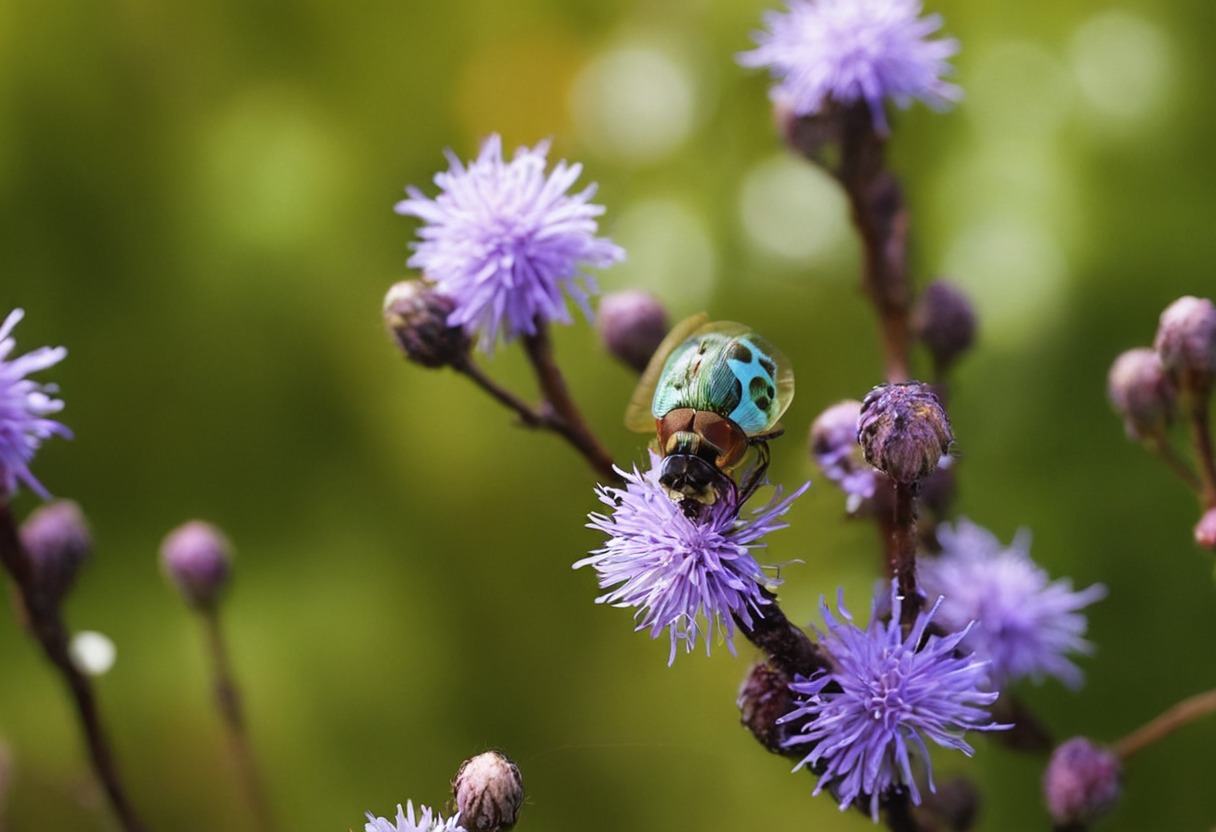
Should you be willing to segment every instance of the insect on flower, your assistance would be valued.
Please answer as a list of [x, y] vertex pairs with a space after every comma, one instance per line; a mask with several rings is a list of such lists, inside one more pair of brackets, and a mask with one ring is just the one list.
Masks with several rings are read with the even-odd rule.
[[[731, 321], [711, 322], [703, 312], [676, 325], [655, 352], [626, 410], [626, 425], [637, 432], [657, 431], [657, 452], [662, 456], [659, 481], [672, 499], [685, 504], [688, 511], [716, 502], [722, 488], [740, 489], [740, 505], [762, 482], [769, 463], [768, 441], [784, 433], [778, 421], [793, 400], [794, 374], [788, 358], [748, 327]], [[745, 469], [738, 487], [732, 476], [748, 460], [748, 450], [756, 449], [755, 461]]]

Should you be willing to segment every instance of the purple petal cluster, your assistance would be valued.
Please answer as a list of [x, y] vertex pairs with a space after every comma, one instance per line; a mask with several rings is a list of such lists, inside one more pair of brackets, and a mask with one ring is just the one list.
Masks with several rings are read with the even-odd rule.
[[966, 631], [943, 637], [925, 634], [938, 608], [919, 614], [906, 639], [899, 623], [902, 602], [891, 585], [891, 619], [882, 621], [875, 610], [865, 631], [854, 625], [840, 598], [837, 605], [843, 621], [836, 620], [821, 597], [821, 611], [829, 631], [820, 637], [834, 660], [835, 670], [797, 678], [790, 686], [798, 705], [782, 722], [801, 724], [801, 732], [786, 742], [788, 747], [809, 746], [809, 751], [794, 770], [807, 765], [820, 775], [815, 795], [828, 787], [843, 809], [858, 801], [866, 801], [876, 821], [881, 797], [893, 788], [906, 789], [914, 805], [922, 800], [911, 768], [914, 757], [923, 760], [931, 792], [934, 788], [926, 739], [940, 746], [959, 750], [970, 756], [974, 751], [962, 737], [966, 730], [996, 730], [1010, 727], [993, 723], [985, 707], [998, 697], [988, 689], [988, 663], [957, 651]]
[[845, 104], [868, 103], [875, 128], [883, 134], [889, 132], [883, 101], [889, 98], [901, 107], [907, 107], [915, 98], [939, 109], [960, 98], [960, 88], [941, 79], [952, 70], [947, 60], [959, 50], [955, 39], [928, 39], [943, 24], [939, 15], [920, 16], [921, 0], [789, 0], [789, 13], [768, 12], [763, 19], [769, 30], [754, 34], [758, 47], [737, 57], [747, 67], [768, 68], [777, 81], [771, 96], [801, 116], [820, 114], [830, 102]]
[[1065, 656], [1070, 653], [1089, 654], [1093, 646], [1083, 638], [1088, 622], [1079, 610], [1106, 596], [1106, 587], [1098, 583], [1076, 592], [1067, 578], [1054, 581], [1029, 557], [1029, 535], [1019, 534], [1007, 548], [989, 531], [964, 519], [951, 526], [942, 524], [937, 531], [943, 552], [936, 558], [924, 558], [918, 563], [921, 586], [927, 598], [943, 596], [938, 623], [951, 630], [960, 630], [974, 620], [976, 624], [963, 643], [992, 664], [993, 683], [1001, 685], [1027, 676], [1036, 682], [1051, 675], [1073, 689], [1084, 683], [1080, 669]]
[[810, 432], [810, 449], [812, 457], [826, 478], [839, 486], [847, 496], [846, 509], [851, 514], [856, 512], [865, 501], [873, 497], [881, 473], [863, 459], [863, 451], [857, 440], [857, 427], [862, 403], [855, 400], [844, 400], [828, 408], [813, 422]]
[[412, 801], [407, 801], [407, 806], [404, 810], [399, 804], [395, 821], [367, 813], [368, 822], [365, 826], [365, 832], [466, 832], [459, 822], [459, 814], [445, 820], [436, 812], [425, 806], [420, 805], [416, 816]]
[[416, 217], [424, 221], [408, 265], [422, 270], [439, 292], [456, 302], [447, 324], [462, 327], [470, 336], [478, 335], [480, 348], [490, 352], [500, 335], [505, 340], [536, 333], [538, 322], [570, 322], [564, 291], [589, 315], [587, 296], [597, 290], [594, 281], [581, 271], [588, 266], [603, 268], [625, 259], [623, 250], [606, 238], [596, 237], [597, 218], [605, 209], [589, 202], [596, 189], [593, 184], [574, 194], [567, 193], [581, 173], [581, 165], [561, 161], [546, 175], [547, 141], [531, 149], [519, 147], [511, 161], [504, 161], [500, 136], [492, 135], [484, 143], [478, 157], [466, 166], [449, 150], [450, 169], [433, 177], [441, 193], [432, 200], [414, 187], [407, 188], [408, 198], [395, 205], [396, 213]]
[[588, 527], [608, 534], [606, 545], [574, 564], [574, 568], [594, 566], [601, 589], [613, 588], [595, 600], [615, 606], [636, 608], [637, 630], [648, 630], [653, 639], [666, 629], [671, 639], [670, 664], [681, 641], [689, 653], [703, 636], [708, 655], [715, 630], [733, 653], [734, 615], [748, 627], [760, 606], [769, 603], [761, 589], [781, 582], [769, 576], [751, 554], [766, 534], [789, 525], [779, 520], [809, 483], [782, 500], [779, 488], [767, 506], [756, 511], [750, 519], [740, 519], [737, 498], [728, 493], [694, 517], [689, 517], [659, 484], [653, 456], [651, 469], [645, 473], [621, 471], [626, 483], [624, 488], [601, 486], [598, 490], [600, 501], [612, 509], [610, 514], [591, 513]]
[[29, 465], [43, 440], [55, 435], [70, 437], [71, 433], [64, 425], [46, 417], [63, 409], [63, 402], [53, 397], [57, 390], [56, 386], [32, 381], [27, 376], [55, 365], [67, 355], [64, 347], [41, 347], [22, 356], [10, 357], [16, 346], [11, 333], [24, 314], [19, 308], [9, 314], [0, 327], [0, 498], [13, 493], [21, 481], [45, 499], [50, 496], [29, 470]]

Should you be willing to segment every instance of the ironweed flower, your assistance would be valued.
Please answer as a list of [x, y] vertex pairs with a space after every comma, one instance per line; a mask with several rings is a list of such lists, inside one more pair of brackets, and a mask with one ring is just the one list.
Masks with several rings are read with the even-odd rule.
[[478, 336], [480, 348], [489, 353], [501, 334], [504, 341], [536, 333], [538, 321], [571, 322], [563, 290], [589, 315], [587, 296], [597, 290], [594, 281], [581, 271], [588, 266], [604, 268], [624, 259], [624, 251], [606, 238], [596, 237], [597, 218], [605, 209], [589, 202], [595, 191], [594, 183], [575, 194], [567, 193], [581, 173], [581, 165], [559, 161], [550, 174], [545, 174], [548, 141], [531, 148], [519, 148], [510, 162], [503, 159], [501, 138], [495, 133], [483, 143], [479, 156], [466, 166], [449, 150], [450, 169], [433, 177], [441, 193], [433, 200], [414, 187], [407, 188], [408, 198], [395, 205], [397, 214], [414, 216], [424, 221], [408, 265], [422, 270], [440, 292], [456, 303], [446, 323]]
[[883, 135], [890, 132], [883, 103], [888, 98], [904, 109], [916, 98], [939, 110], [961, 96], [959, 87], [941, 79], [952, 70], [947, 60], [957, 52], [960, 44], [953, 38], [930, 40], [929, 36], [940, 28], [943, 20], [936, 14], [921, 18], [921, 0], [789, 0], [789, 13], [768, 12], [763, 18], [768, 30], [753, 35], [759, 47], [736, 57], [744, 67], [768, 68], [777, 82], [770, 94], [773, 99], [791, 108], [798, 117], [822, 113], [833, 102], [846, 105], [863, 102], [868, 105], [875, 130]]
[[591, 513], [589, 526], [610, 536], [605, 545], [574, 564], [574, 568], [594, 566], [601, 589], [614, 588], [597, 598], [596, 602], [637, 609], [638, 630], [647, 630], [654, 639], [666, 628], [671, 639], [670, 664], [674, 661], [678, 644], [683, 642], [687, 653], [693, 650], [699, 635], [704, 637], [707, 656], [715, 630], [734, 654], [734, 615], [748, 628], [760, 606], [769, 603], [761, 589], [781, 582], [767, 575], [751, 554], [766, 534], [789, 525], [779, 520], [806, 489], [809, 482], [783, 500], [779, 488], [767, 506], [756, 511], [750, 519], [739, 519], [740, 506], [734, 494], [725, 494], [694, 517], [689, 517], [660, 484], [654, 455], [651, 469], [645, 473], [621, 471], [626, 487], [599, 486], [599, 500], [612, 509], [611, 514]]
[[382, 817], [376, 817], [371, 812], [367, 813], [368, 822], [365, 826], [365, 832], [466, 832], [459, 822], [459, 813], [445, 820], [436, 812], [425, 806], [420, 805], [416, 816], [412, 801], [408, 801], [404, 810], [399, 803], [395, 822]]
[[937, 528], [942, 554], [918, 562], [921, 587], [928, 598], [943, 596], [938, 623], [952, 631], [960, 631], [975, 622], [962, 643], [992, 665], [993, 680], [998, 686], [1027, 676], [1036, 682], [1052, 675], [1072, 689], [1083, 684], [1082, 672], [1065, 654], [1092, 652], [1092, 645], [1082, 637], [1088, 624], [1080, 609], [1106, 596], [1106, 587], [1098, 583], [1076, 592], [1067, 578], [1054, 581], [1029, 557], [1029, 534], [1020, 533], [1007, 548], [991, 532], [962, 518], [952, 528], [944, 523]]
[[0, 325], [0, 499], [15, 492], [21, 481], [46, 500], [50, 495], [29, 470], [29, 465], [43, 440], [58, 435], [70, 438], [72, 433], [62, 424], [46, 417], [61, 410], [64, 402], [52, 397], [58, 391], [54, 385], [35, 382], [26, 376], [55, 365], [67, 355], [64, 347], [41, 347], [21, 356], [9, 358], [16, 346], [12, 331], [25, 314], [22, 309], [14, 309]]
[[819, 635], [834, 660], [836, 670], [797, 678], [791, 685], [797, 705], [782, 721], [801, 723], [802, 731], [787, 741], [787, 747], [809, 745], [809, 751], [793, 770], [808, 766], [820, 775], [814, 794], [829, 788], [843, 810], [856, 801], [868, 801], [871, 816], [876, 820], [882, 795], [895, 787], [906, 789], [914, 805], [922, 801], [912, 770], [912, 758], [919, 757], [924, 763], [930, 791], [935, 790], [926, 739], [970, 756], [974, 750], [962, 737], [966, 730], [1001, 730], [1010, 726], [994, 724], [985, 708], [999, 696], [987, 689], [988, 662], [957, 652], [966, 630], [942, 637], [925, 634], [939, 606], [919, 614], [906, 639], [900, 625], [901, 601], [893, 581], [890, 595], [891, 619], [880, 619], [876, 602], [867, 629], [856, 627], [840, 596], [837, 603], [843, 622], [836, 619], [821, 596], [820, 609], [829, 631]]

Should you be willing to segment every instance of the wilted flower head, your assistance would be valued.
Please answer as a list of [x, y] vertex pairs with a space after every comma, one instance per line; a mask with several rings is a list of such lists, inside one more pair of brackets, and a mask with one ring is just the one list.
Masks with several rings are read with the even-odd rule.
[[920, 18], [921, 0], [789, 0], [789, 13], [768, 12], [763, 19], [769, 30], [754, 34], [758, 47], [737, 57], [747, 67], [767, 67], [777, 82], [771, 97], [789, 106], [799, 116], [819, 114], [832, 102], [847, 105], [865, 101], [877, 132], [888, 133], [884, 99], [892, 99], [899, 107], [907, 107], [915, 98], [939, 109], [960, 98], [960, 88], [941, 79], [952, 70], [947, 60], [959, 50], [955, 39], [928, 39], [943, 23], [937, 14]]
[[449, 325], [448, 320], [455, 309], [455, 302], [438, 292], [432, 284], [419, 278], [396, 283], [387, 292], [383, 306], [383, 316], [388, 333], [408, 360], [432, 369], [454, 364], [468, 353], [469, 338], [461, 327]]
[[538, 321], [570, 322], [563, 290], [589, 314], [587, 295], [595, 290], [595, 283], [581, 271], [588, 266], [603, 268], [624, 259], [624, 251], [607, 239], [596, 237], [597, 221], [604, 208], [589, 202], [595, 191], [594, 184], [573, 195], [567, 193], [581, 172], [581, 165], [558, 162], [550, 174], [545, 173], [548, 142], [517, 150], [511, 162], [504, 161], [500, 136], [492, 134], [484, 143], [477, 159], [466, 165], [448, 151], [450, 169], [433, 177], [441, 192], [433, 201], [416, 188], [407, 188], [408, 198], [396, 204], [396, 213], [418, 217], [424, 222], [408, 265], [423, 270], [439, 291], [456, 303], [447, 323], [479, 336], [480, 348], [489, 352], [500, 335], [506, 340], [536, 333]]
[[875, 386], [863, 399], [857, 422], [857, 439], [863, 450], [865, 460], [897, 483], [911, 484], [927, 478], [936, 471], [953, 444], [953, 434], [949, 419], [938, 397], [929, 385], [914, 381]]
[[399, 805], [395, 821], [391, 821], [386, 818], [374, 816], [371, 812], [367, 813], [368, 822], [365, 826], [365, 832], [466, 832], [459, 822], [459, 813], [446, 820], [428, 807], [420, 805], [416, 816], [412, 801], [407, 801], [405, 810]]
[[1007, 548], [990, 532], [966, 520], [959, 520], [953, 528], [943, 523], [937, 530], [942, 552], [938, 557], [921, 559], [918, 565], [921, 586], [927, 598], [942, 596], [939, 624], [955, 632], [975, 622], [963, 644], [991, 662], [994, 682], [999, 685], [1027, 676], [1037, 682], [1050, 675], [1072, 688], [1079, 687], [1084, 682], [1080, 669], [1065, 656], [1071, 653], [1089, 654], [1093, 646], [1082, 637], [1088, 622], [1079, 610], [1106, 596], [1106, 587], [1098, 583], [1076, 592], [1067, 578], [1054, 581], [1029, 556], [1029, 535], [1019, 534]]
[[853, 514], [864, 501], [873, 497], [880, 473], [864, 459], [863, 450], [857, 440], [857, 425], [862, 403], [855, 400], [845, 400], [831, 406], [817, 417], [810, 427], [810, 453], [825, 477], [839, 486], [847, 495], [846, 509]]
[[808, 483], [783, 500], [779, 489], [770, 503], [747, 520], [740, 519], [737, 498], [728, 493], [694, 517], [689, 517], [660, 485], [654, 457], [647, 473], [623, 472], [625, 487], [600, 486], [599, 499], [613, 510], [610, 515], [591, 513], [589, 527], [609, 534], [605, 545], [574, 564], [574, 568], [591, 565], [598, 572], [600, 588], [616, 587], [595, 600], [618, 607], [637, 607], [638, 630], [647, 629], [653, 639], [667, 628], [671, 641], [670, 664], [681, 641], [689, 653], [694, 648], [699, 634], [703, 636], [708, 655], [715, 630], [722, 636], [733, 654], [734, 614], [749, 627], [759, 606], [769, 603], [760, 590], [779, 581], [767, 576], [750, 552], [768, 532], [788, 526], [778, 519], [787, 512], [793, 500], [809, 487]]
[[44, 498], [50, 496], [30, 471], [28, 466], [42, 441], [54, 435], [71, 437], [70, 431], [63, 425], [46, 417], [61, 410], [64, 402], [52, 397], [58, 391], [54, 385], [38, 383], [27, 378], [30, 374], [52, 367], [67, 355], [64, 347], [41, 347], [21, 356], [9, 358], [15, 347], [12, 331], [25, 314], [21, 309], [14, 309], [0, 325], [0, 499], [15, 492], [20, 481]]
[[876, 603], [867, 629], [858, 629], [840, 598], [837, 605], [843, 621], [835, 619], [822, 597], [820, 607], [829, 632], [820, 635], [837, 668], [831, 673], [821, 671], [791, 684], [797, 706], [783, 721], [803, 723], [802, 731], [787, 742], [788, 747], [810, 746], [807, 755], [794, 770], [807, 765], [820, 774], [815, 795], [827, 788], [837, 798], [842, 810], [855, 802], [868, 800], [870, 813], [876, 821], [881, 797], [895, 786], [906, 789], [914, 805], [922, 801], [911, 767], [913, 757], [923, 760], [930, 790], [935, 789], [926, 738], [943, 747], [957, 749], [970, 756], [974, 750], [962, 737], [967, 730], [1001, 730], [1010, 726], [994, 724], [986, 709], [999, 695], [987, 689], [988, 663], [957, 651], [966, 631], [945, 636], [925, 635], [938, 607], [919, 613], [906, 639], [900, 625], [901, 601], [893, 582], [890, 595], [891, 619], [880, 619]]
[[1043, 779], [1044, 796], [1052, 819], [1060, 827], [1093, 822], [1112, 808], [1121, 793], [1122, 766], [1117, 756], [1109, 749], [1095, 745], [1084, 737], [1075, 737], [1057, 747], [1053, 753]]
[[837, 669], [795, 681], [791, 687], [799, 704], [784, 720], [802, 722], [805, 728], [787, 744], [812, 746], [801, 763], [822, 772], [815, 794], [829, 787], [844, 809], [858, 799], [869, 799], [871, 814], [876, 817], [881, 795], [892, 787], [905, 787], [915, 805], [921, 798], [910, 766], [913, 755], [924, 759], [930, 789], [934, 789], [926, 739], [969, 755], [974, 751], [961, 737], [966, 730], [998, 730], [1009, 726], [995, 725], [983, 707], [995, 700], [998, 694], [986, 690], [987, 663], [956, 651], [965, 631], [942, 637], [925, 635], [938, 606], [920, 614], [906, 639], [899, 624], [902, 602], [893, 583], [890, 596], [891, 619], [880, 619], [876, 602], [867, 630], [857, 628], [841, 599], [837, 603], [844, 622], [837, 621], [821, 598], [821, 611], [829, 630], [822, 637]]

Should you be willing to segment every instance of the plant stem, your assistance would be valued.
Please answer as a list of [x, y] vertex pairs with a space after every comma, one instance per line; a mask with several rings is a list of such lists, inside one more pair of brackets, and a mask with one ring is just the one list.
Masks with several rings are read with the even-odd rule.
[[273, 818], [246, 730], [241, 698], [232, 670], [217, 608], [212, 607], [201, 611], [210, 662], [216, 703], [225, 724], [231, 754], [248, 801], [256, 816], [260, 828], [266, 832], [274, 829]]
[[1145, 439], [1146, 446], [1180, 479], [1193, 491], [1197, 494], [1202, 494], [1202, 487], [1199, 479], [1194, 472], [1169, 443], [1164, 436], [1154, 435]]
[[1201, 499], [1205, 508], [1216, 508], [1216, 460], [1213, 455], [1209, 416], [1210, 408], [1210, 390], [1199, 390], [1192, 394], [1191, 417], [1192, 439], [1199, 470], [1202, 491]]
[[90, 679], [75, 665], [70, 656], [67, 632], [56, 604], [38, 587], [31, 563], [20, 542], [16, 524], [7, 501], [0, 495], [0, 561], [14, 579], [28, 615], [31, 630], [47, 658], [60, 674], [70, 694], [85, 736], [91, 764], [123, 829], [127, 832], [141, 832], [145, 829], [126, 795], [104, 727]]
[[917, 586], [916, 565], [917, 538], [915, 504], [915, 483], [894, 482], [894, 518], [890, 551], [890, 572], [897, 583], [897, 593], [901, 601], [900, 625], [906, 638], [911, 631], [922, 606], [922, 600]]
[[781, 609], [774, 594], [766, 589], [761, 589], [762, 595], [770, 602], [760, 606], [758, 612], [754, 612], [752, 622], [748, 625], [735, 614], [734, 621], [746, 638], [766, 654], [771, 665], [790, 676], [798, 675], [808, 677], [818, 670], [831, 670], [831, 662], [805, 632], [790, 621]]
[[1122, 760], [1126, 760], [1139, 751], [1187, 724], [1199, 718], [1216, 712], [1216, 688], [1193, 696], [1178, 703], [1160, 715], [1114, 744], [1111, 749]]

